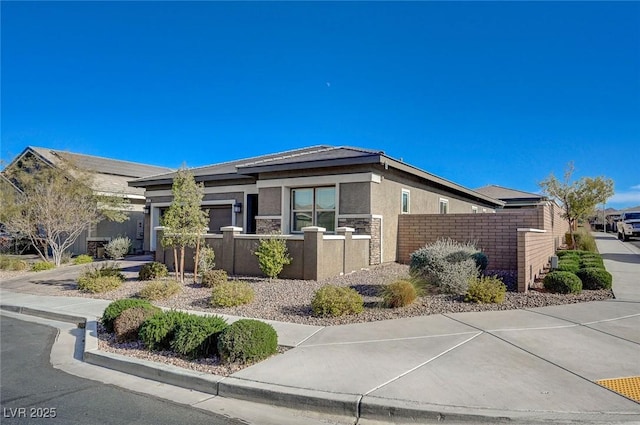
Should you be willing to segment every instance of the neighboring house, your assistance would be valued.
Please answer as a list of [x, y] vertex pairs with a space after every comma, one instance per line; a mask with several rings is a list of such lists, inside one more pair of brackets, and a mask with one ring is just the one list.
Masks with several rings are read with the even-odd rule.
[[[324, 227], [329, 235], [340, 227], [356, 228], [356, 235], [370, 235], [369, 264], [396, 261], [398, 216], [411, 213], [430, 214], [493, 212], [503, 206], [503, 202], [431, 174], [387, 155], [381, 151], [342, 146], [338, 147], [322, 145], [190, 169], [197, 181], [204, 183], [203, 208], [209, 209], [209, 233], [220, 233], [220, 227], [231, 226], [241, 227], [244, 233], [263, 234], [277, 232], [302, 235], [302, 228], [310, 226]], [[130, 186], [144, 189], [150, 214], [145, 226], [145, 250], [155, 251], [160, 248], [156, 230], [160, 223], [161, 214], [172, 203], [171, 186], [175, 172], [130, 180]]]
[[22, 159], [31, 158], [55, 167], [63, 161], [68, 161], [75, 166], [92, 172], [94, 176], [92, 189], [100, 194], [122, 196], [129, 200], [129, 220], [122, 223], [117, 223], [104, 220], [100, 222], [83, 232], [70, 249], [73, 254], [89, 253], [93, 255], [97, 254], [98, 246], [118, 235], [127, 236], [131, 239], [134, 251], [142, 251], [144, 236], [143, 230], [145, 199], [144, 190], [128, 186], [128, 180], [155, 174], [171, 172], [172, 169], [75, 153], [38, 147], [28, 147], [11, 162], [7, 166], [5, 170], [16, 166]]
[[547, 197], [543, 195], [526, 192], [494, 185], [488, 185], [474, 190], [484, 195], [505, 202], [503, 209], [526, 208], [535, 207], [543, 204], [549, 201]]

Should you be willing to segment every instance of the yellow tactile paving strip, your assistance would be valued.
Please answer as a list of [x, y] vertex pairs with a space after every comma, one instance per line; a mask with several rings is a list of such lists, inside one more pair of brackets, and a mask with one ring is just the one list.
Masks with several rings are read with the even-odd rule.
[[605, 379], [597, 381], [596, 383], [609, 389], [625, 396], [636, 401], [640, 402], [640, 376], [631, 377], [610, 379]]

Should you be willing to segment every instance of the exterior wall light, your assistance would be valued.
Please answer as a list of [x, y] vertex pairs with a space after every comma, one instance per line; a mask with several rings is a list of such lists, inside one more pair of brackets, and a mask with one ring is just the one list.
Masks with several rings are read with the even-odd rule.
[[242, 211], [242, 203], [238, 202], [237, 202], [233, 205], [233, 209], [234, 213], [241, 213]]

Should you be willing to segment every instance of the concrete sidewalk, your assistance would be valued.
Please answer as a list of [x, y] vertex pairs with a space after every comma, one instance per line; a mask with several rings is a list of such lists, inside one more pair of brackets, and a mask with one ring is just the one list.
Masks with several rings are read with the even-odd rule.
[[[594, 234], [607, 268], [614, 276], [615, 300], [521, 310], [437, 315], [331, 327], [317, 327], [273, 322], [281, 342], [296, 348], [240, 371], [229, 377], [210, 378], [212, 394], [329, 413], [355, 418], [361, 423], [372, 420], [425, 422], [442, 420], [495, 421], [503, 420], [599, 423], [640, 423], [640, 403], [596, 384], [598, 380], [640, 375], [640, 250], [609, 235]], [[26, 314], [34, 310], [56, 314], [87, 317], [92, 320], [100, 316], [108, 301], [80, 298], [26, 294], [3, 289], [0, 293], [2, 306], [22, 307]]]

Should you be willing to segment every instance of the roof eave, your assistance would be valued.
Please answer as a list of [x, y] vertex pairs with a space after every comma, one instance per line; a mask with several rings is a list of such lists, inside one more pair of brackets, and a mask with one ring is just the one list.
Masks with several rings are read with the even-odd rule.
[[237, 169], [247, 174], [284, 171], [317, 168], [322, 168], [357, 165], [372, 164], [377, 164], [381, 162], [379, 154], [372, 154], [355, 157], [331, 159], [295, 162], [283, 164], [273, 164], [238, 166]]

